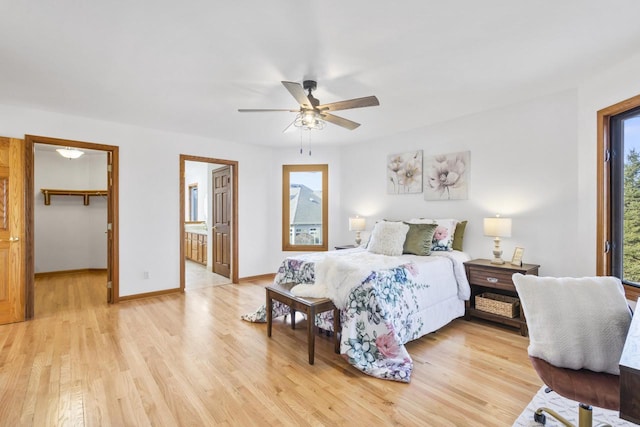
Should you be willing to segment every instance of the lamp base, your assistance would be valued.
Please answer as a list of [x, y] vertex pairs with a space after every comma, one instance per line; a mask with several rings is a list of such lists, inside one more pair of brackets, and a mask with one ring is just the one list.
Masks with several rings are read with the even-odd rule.
[[502, 252], [501, 248], [500, 247], [500, 239], [499, 237], [495, 237], [494, 242], [493, 257], [494, 255], [493, 261], [492, 259], [491, 264], [495, 264], [500, 265], [505, 264], [505, 261], [501, 258]]
[[361, 242], [361, 240], [360, 231], [356, 231], [356, 236], [355, 240], [356, 246], [360, 246]]

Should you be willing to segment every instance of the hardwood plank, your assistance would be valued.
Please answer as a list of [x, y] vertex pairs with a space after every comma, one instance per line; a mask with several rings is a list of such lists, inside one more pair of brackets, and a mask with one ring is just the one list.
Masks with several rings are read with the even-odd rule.
[[305, 320], [299, 315], [296, 331], [281, 319], [274, 319], [272, 339], [266, 336], [266, 324], [252, 324], [240, 320], [240, 315], [252, 311], [265, 302], [265, 286], [272, 282], [268, 279], [195, 289], [183, 294], [172, 294], [108, 305], [105, 299], [106, 273], [83, 271], [75, 274], [41, 277], [36, 280], [35, 318], [31, 321], [0, 326], [0, 417], [6, 425], [25, 426], [52, 425], [143, 425], [166, 426], [195, 425], [229, 426], [238, 425], [404, 425], [463, 426], [511, 425], [542, 384], [527, 359], [528, 338], [500, 325], [458, 319], [440, 330], [406, 345], [415, 365], [411, 384], [379, 380], [360, 373], [334, 352], [331, 337], [316, 335], [315, 365], [308, 365]]

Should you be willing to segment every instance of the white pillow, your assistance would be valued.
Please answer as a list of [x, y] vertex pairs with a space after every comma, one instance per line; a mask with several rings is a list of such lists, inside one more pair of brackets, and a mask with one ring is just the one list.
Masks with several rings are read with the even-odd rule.
[[529, 355], [542, 359], [555, 366], [579, 370], [583, 368], [596, 372], [605, 372], [618, 375], [620, 358], [631, 320], [631, 314], [624, 293], [624, 289], [619, 279], [614, 277], [597, 277], [567, 278], [541, 277], [516, 273], [512, 278], [521, 301], [529, 329]]
[[431, 251], [452, 251], [453, 240], [456, 226], [459, 221], [456, 219], [437, 219], [415, 218], [408, 221], [407, 222], [414, 224], [430, 224], [434, 223], [438, 225], [434, 233], [432, 241]]
[[394, 256], [402, 255], [403, 247], [409, 227], [408, 225], [402, 222], [381, 221], [375, 224], [367, 248], [368, 251], [373, 253]]

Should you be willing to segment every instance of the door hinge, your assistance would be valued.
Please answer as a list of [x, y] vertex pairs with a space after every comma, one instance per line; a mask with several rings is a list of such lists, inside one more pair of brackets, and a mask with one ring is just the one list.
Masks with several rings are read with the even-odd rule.
[[605, 254], [609, 253], [611, 249], [611, 245], [609, 241], [605, 241], [604, 248], [604, 252]]
[[112, 171], [112, 166], [110, 163], [107, 167], [107, 170], [110, 174]]
[[107, 287], [108, 289], [112, 289], [113, 285], [112, 281], [108, 281], [107, 283]]
[[611, 152], [610, 149], [606, 149], [604, 159], [605, 163], [610, 161], [611, 156]]

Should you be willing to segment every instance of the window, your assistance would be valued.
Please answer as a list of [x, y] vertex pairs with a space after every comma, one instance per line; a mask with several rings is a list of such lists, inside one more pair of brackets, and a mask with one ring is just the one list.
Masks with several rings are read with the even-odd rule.
[[620, 278], [628, 284], [640, 285], [640, 107], [629, 111], [613, 116], [610, 123], [611, 137], [611, 179], [612, 187], [611, 196], [612, 200], [611, 213], [612, 219], [611, 223], [612, 231], [611, 247], [612, 255], [612, 274]]
[[198, 184], [190, 184], [189, 187], [189, 221], [198, 221]]
[[640, 286], [640, 96], [598, 111], [598, 184], [597, 275], [612, 275], [620, 278], [627, 285], [636, 287]]
[[283, 211], [282, 246], [284, 251], [318, 251], [327, 250], [328, 222], [328, 165], [283, 165], [283, 187], [282, 191]]

